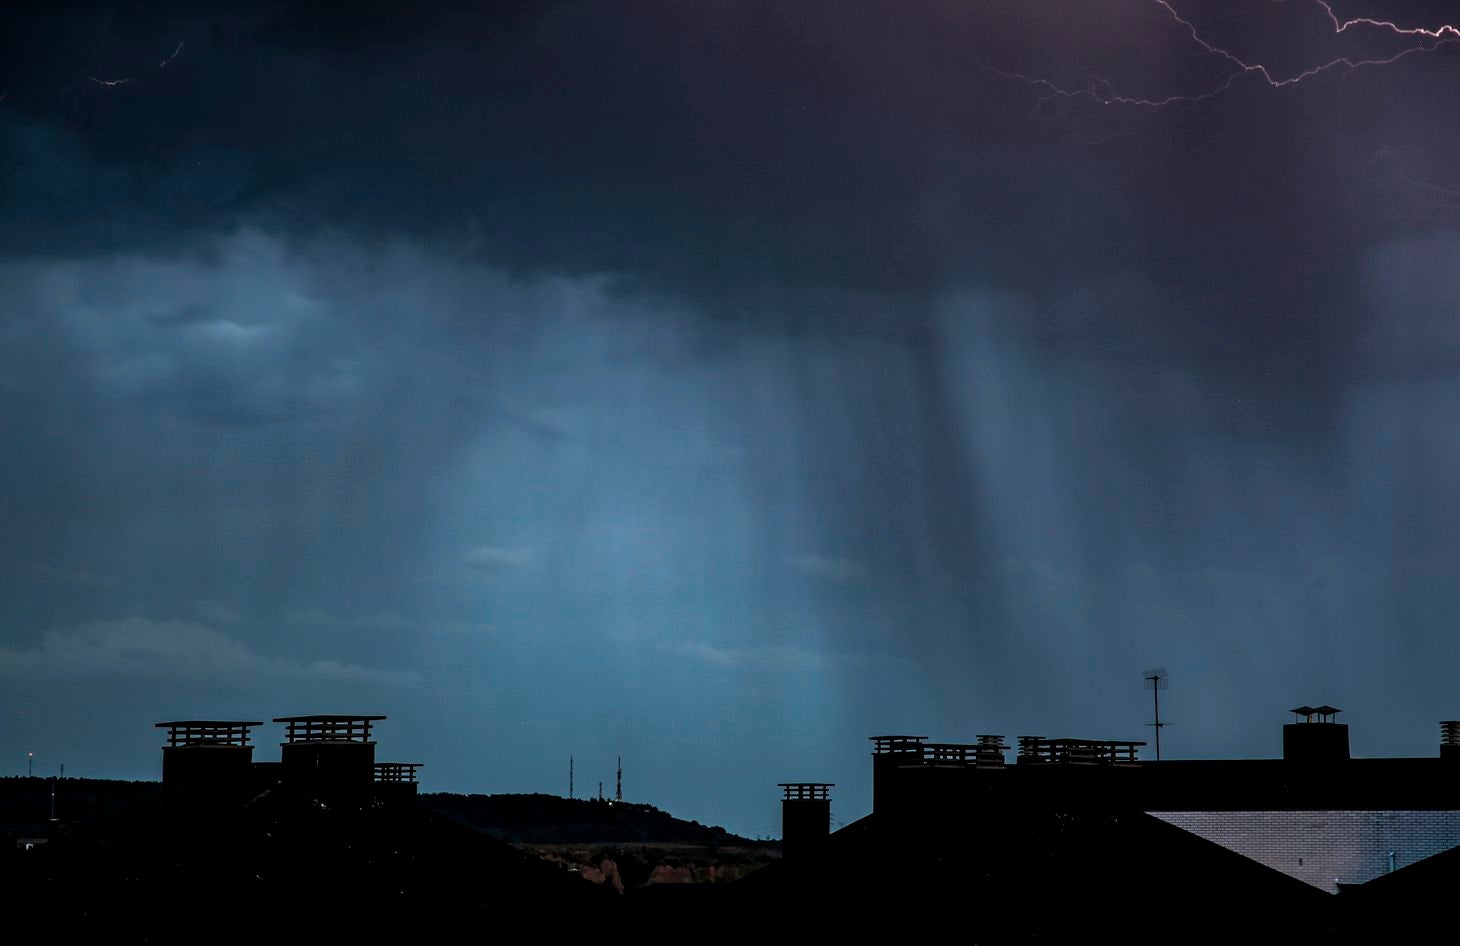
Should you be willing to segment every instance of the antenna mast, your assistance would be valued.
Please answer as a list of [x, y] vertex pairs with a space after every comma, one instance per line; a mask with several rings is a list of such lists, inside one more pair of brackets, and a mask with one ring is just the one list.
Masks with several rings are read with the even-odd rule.
[[616, 777], [616, 781], [615, 802], [622, 802], [622, 771], [621, 756], [619, 756], [618, 761]]
[[574, 796], [574, 758], [570, 753], [570, 768], [569, 791], [569, 797], [571, 800]]
[[1168, 674], [1164, 668], [1157, 668], [1143, 672], [1145, 688], [1153, 691], [1154, 709], [1154, 722], [1147, 724], [1153, 726], [1155, 730], [1155, 746], [1156, 760], [1160, 761], [1161, 756], [1160, 743], [1161, 730], [1168, 724], [1161, 721], [1159, 713], [1159, 693], [1168, 688]]

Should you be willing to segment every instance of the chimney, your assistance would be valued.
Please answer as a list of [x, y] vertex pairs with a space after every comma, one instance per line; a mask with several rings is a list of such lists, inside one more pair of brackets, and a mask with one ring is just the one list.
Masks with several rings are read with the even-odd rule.
[[1333, 721], [1339, 709], [1326, 705], [1314, 707], [1304, 705], [1290, 710], [1303, 721], [1283, 725], [1283, 756], [1286, 761], [1307, 764], [1330, 764], [1349, 760], [1348, 725]]
[[1005, 753], [1008, 748], [1001, 735], [981, 734], [977, 736], [976, 763], [978, 767], [983, 768], [987, 767], [1002, 768], [1005, 764]]
[[371, 737], [374, 723], [387, 718], [382, 715], [317, 714], [302, 716], [275, 717], [274, 722], [286, 723], [286, 741], [281, 748], [281, 768], [286, 783], [305, 792], [343, 797], [364, 797], [369, 795], [375, 782], [375, 743]]
[[403, 804], [416, 802], [418, 792], [417, 771], [423, 763], [390, 762], [374, 762], [375, 797], [378, 802], [385, 804]]
[[246, 787], [251, 768], [253, 747], [250, 743], [250, 730], [263, 724], [259, 721], [212, 720], [177, 720], [155, 723], [156, 727], [168, 730], [168, 743], [163, 748], [163, 784], [166, 789], [237, 788]]
[[1460, 720], [1441, 721], [1441, 735], [1440, 754], [1441, 758], [1460, 762]]
[[779, 783], [783, 790], [782, 813], [782, 855], [785, 860], [799, 861], [820, 844], [830, 833], [830, 808], [829, 789], [834, 783]]
[[899, 772], [906, 769], [921, 767], [924, 760], [926, 736], [908, 735], [879, 735], [868, 738], [874, 743], [873, 760], [873, 810], [893, 811], [900, 807], [901, 795], [905, 794]]

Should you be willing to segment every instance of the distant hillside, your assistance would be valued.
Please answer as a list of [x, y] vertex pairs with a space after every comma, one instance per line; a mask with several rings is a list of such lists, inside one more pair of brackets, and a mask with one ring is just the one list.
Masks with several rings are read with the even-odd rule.
[[779, 843], [752, 840], [727, 833], [723, 828], [678, 819], [651, 805], [565, 798], [551, 795], [469, 795], [436, 793], [421, 795], [421, 805], [622, 893], [670, 884], [718, 884], [732, 882], [780, 858]]
[[[719, 884], [732, 881], [780, 858], [779, 843], [755, 841], [734, 835], [719, 827], [679, 819], [651, 805], [564, 798], [546, 794], [496, 795], [432, 793], [419, 796], [420, 807], [550, 863], [563, 870], [622, 893], [667, 884]], [[162, 798], [160, 782], [15, 777], [0, 779], [0, 849], [13, 850], [18, 839], [78, 836], [78, 840], [61, 848], [73, 848], [82, 837], [113, 830], [112, 825], [144, 822], [154, 817]], [[56, 794], [56, 825], [49, 824], [52, 787]]]
[[558, 844], [599, 842], [685, 844], [708, 847], [725, 845], [754, 846], [763, 843], [730, 834], [722, 828], [678, 819], [648, 804], [576, 799], [544, 794], [479, 794], [429, 793], [419, 796], [422, 804], [504, 841], [527, 844]]

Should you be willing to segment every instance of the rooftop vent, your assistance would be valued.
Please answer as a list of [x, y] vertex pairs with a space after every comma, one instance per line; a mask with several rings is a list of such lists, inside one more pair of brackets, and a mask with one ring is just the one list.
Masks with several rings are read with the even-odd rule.
[[1334, 717], [1342, 710], [1331, 706], [1325, 705], [1314, 707], [1304, 705], [1290, 710], [1295, 716], [1302, 717], [1304, 723], [1335, 723]]
[[1441, 721], [1441, 743], [1440, 752], [1441, 758], [1452, 759], [1460, 761], [1460, 720]]
[[976, 737], [977, 741], [977, 765], [981, 767], [1002, 767], [1005, 763], [1005, 753], [1009, 748], [1003, 741], [1003, 736], [999, 735], [980, 734]]

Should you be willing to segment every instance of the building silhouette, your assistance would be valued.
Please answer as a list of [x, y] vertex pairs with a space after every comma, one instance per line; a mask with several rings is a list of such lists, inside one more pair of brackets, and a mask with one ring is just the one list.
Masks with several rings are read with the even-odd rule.
[[[870, 737], [873, 811], [797, 854], [790, 786], [785, 786], [785, 858], [740, 882], [743, 909], [797, 911], [803, 903], [831, 901], [903, 906], [885, 917], [864, 916], [861, 927], [807, 914], [786, 933], [824, 934], [830, 929], [907, 936], [918, 930], [967, 930], [975, 939], [1057, 941], [1137, 929], [1160, 929], [1177, 941], [1268, 941], [1291, 936], [1324, 936], [1334, 941], [1413, 928], [1426, 916], [1447, 925], [1446, 887], [1460, 880], [1460, 721], [1444, 721], [1434, 757], [1353, 759], [1337, 707], [1301, 706], [1284, 726], [1282, 758], [1242, 760], [1144, 759], [1142, 741], [1025, 735], [1010, 758], [1003, 737], [985, 734], [968, 743], [934, 742], [922, 735], [889, 734]], [[968, 915], [952, 925], [912, 904], [969, 904]]]
[[1283, 726], [1283, 758], [1265, 760], [1145, 760], [1138, 757], [1144, 742], [1020, 736], [1014, 763], [1007, 766], [994, 736], [980, 737], [976, 744], [936, 744], [920, 736], [873, 736], [874, 813], [900, 820], [959, 820], [976, 812], [1079, 809], [1089, 811], [1137, 810], [1331, 893], [1460, 845], [1460, 725], [1443, 723], [1439, 753], [1431, 758], [1355, 759], [1350, 756], [1347, 725], [1336, 721], [1338, 708], [1301, 706], [1293, 711], [1299, 719]]
[[417, 795], [419, 762], [376, 761], [372, 727], [388, 717], [368, 714], [316, 714], [273, 718], [286, 727], [278, 761], [254, 761], [251, 733], [262, 721], [186, 720], [159, 722], [156, 726], [167, 730], [167, 743], [163, 748], [163, 788], [170, 793], [213, 793], [275, 791], [320, 800], [355, 803], [412, 803]]

